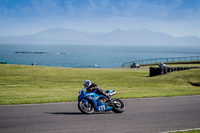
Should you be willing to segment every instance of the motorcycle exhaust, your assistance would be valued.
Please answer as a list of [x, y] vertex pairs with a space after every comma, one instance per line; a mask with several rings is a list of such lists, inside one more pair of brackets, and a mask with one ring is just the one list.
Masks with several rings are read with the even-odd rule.
[[112, 96], [116, 94], [116, 92], [112, 92], [108, 95]]

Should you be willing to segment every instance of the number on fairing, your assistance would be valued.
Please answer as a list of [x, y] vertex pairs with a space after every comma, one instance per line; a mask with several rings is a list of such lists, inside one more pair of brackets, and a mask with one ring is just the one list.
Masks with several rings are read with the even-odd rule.
[[105, 110], [105, 105], [100, 106], [98, 107], [99, 111], [101, 111]]

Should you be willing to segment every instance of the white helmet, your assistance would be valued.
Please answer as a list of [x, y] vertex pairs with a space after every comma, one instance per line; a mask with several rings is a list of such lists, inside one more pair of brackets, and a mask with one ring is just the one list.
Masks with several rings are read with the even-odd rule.
[[85, 80], [83, 83], [84, 87], [89, 87], [91, 85], [91, 81], [89, 80]]

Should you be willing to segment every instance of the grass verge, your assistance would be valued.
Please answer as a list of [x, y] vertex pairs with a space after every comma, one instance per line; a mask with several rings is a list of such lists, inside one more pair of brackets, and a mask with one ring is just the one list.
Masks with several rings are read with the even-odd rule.
[[168, 133], [200, 133], [200, 129], [193, 129], [195, 130], [183, 131], [171, 132]]
[[4, 65], [0, 65], [0, 105], [20, 104], [39, 103], [66, 102], [76, 101], [77, 99], [78, 91], [83, 87], [82, 84], [84, 80], [89, 79], [93, 82], [97, 83], [100, 87], [105, 90], [110, 89], [115, 89], [118, 93], [113, 97], [126, 99], [127, 98], [161, 97], [177, 96], [190, 95], [200, 95], [200, 87], [194, 86], [189, 82], [196, 83], [200, 83], [200, 69], [187, 70], [183, 71], [175, 72], [164, 75], [152, 77], [149, 77], [149, 69], [89, 69], [69, 68], [47, 67], [39, 66], [31, 67], [33, 66], [13, 65]]

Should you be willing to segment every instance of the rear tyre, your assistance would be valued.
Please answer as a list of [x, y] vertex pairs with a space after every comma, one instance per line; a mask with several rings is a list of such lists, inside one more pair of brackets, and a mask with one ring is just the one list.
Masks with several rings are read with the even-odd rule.
[[90, 102], [88, 100], [86, 105], [85, 102], [86, 101], [81, 101], [78, 103], [78, 107], [81, 112], [85, 114], [92, 114], [94, 112], [94, 108]]
[[115, 104], [114, 102], [113, 107], [112, 111], [116, 113], [120, 113], [124, 112], [125, 108], [124, 104], [121, 100], [117, 99], [113, 99], [115, 98], [111, 99], [116, 102]]

